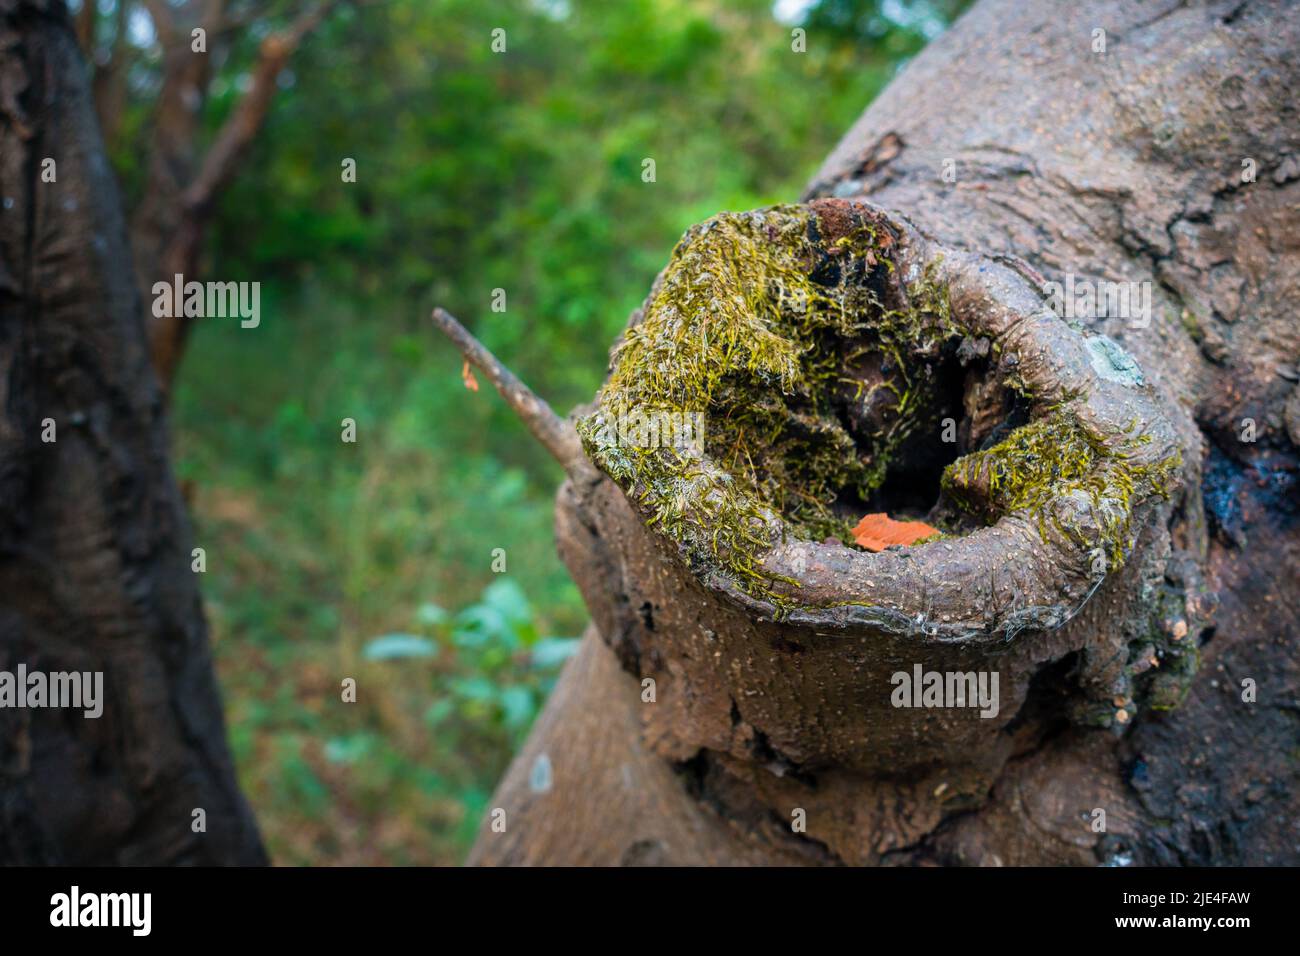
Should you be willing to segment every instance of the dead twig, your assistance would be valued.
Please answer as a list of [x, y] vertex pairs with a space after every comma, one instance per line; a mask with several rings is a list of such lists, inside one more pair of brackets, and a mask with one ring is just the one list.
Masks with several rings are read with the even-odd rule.
[[467, 361], [485, 375], [528, 429], [572, 477], [584, 475], [593, 470], [585, 455], [578, 434], [571, 424], [558, 416], [543, 399], [538, 396], [507, 368], [452, 315], [442, 308], [435, 308], [431, 316], [435, 326], [449, 338]]

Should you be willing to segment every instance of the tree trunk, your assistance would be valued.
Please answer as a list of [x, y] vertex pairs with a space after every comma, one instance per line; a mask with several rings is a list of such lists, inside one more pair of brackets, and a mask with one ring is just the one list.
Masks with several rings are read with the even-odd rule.
[[[1295, 475], [1299, 464], [1300, 167], [1295, 96], [1300, 25], [1283, 2], [1137, 5], [986, 0], [922, 53], [867, 111], [823, 166], [800, 207], [716, 219], [690, 232], [633, 322], [606, 388], [580, 421], [587, 456], [570, 456], [557, 507], [558, 545], [591, 610], [595, 626], [498, 790], [470, 860], [477, 863], [1178, 864], [1300, 863], [1300, 669]], [[667, 470], [663, 455], [621, 459], [592, 429], [610, 416], [609, 396], [675, 388], [695, 372], [690, 333], [656, 353], [697, 300], [722, 315], [733, 292], [752, 303], [788, 278], [789, 262], [746, 235], [785, 236], [790, 222], [808, 225], [794, 240], [817, 295], [874, 296], [876, 332], [891, 314], [916, 318], [905, 360], [923, 364], [932, 426], [950, 416], [957, 424], [956, 463], [934, 461], [936, 441], [900, 443], [877, 502], [886, 510], [930, 492], [931, 516], [965, 505], [987, 520], [939, 540], [877, 555], [781, 533], [783, 517], [721, 491], [717, 450], [693, 458], [690, 482]], [[998, 674], [1001, 706], [990, 719], [970, 708], [897, 706], [895, 675], [921, 672]], [[1049, 312], [1046, 281], [1151, 283], [1150, 324], [1103, 310], [1062, 321]], [[1079, 443], [1080, 463], [1050, 461], [1039, 498], [1023, 473]], [[623, 374], [637, 354], [675, 356]], [[718, 289], [729, 269], [743, 277], [740, 288]], [[845, 369], [869, 384], [882, 367]], [[856, 439], [866, 410], [845, 417]], [[685, 499], [664, 500], [664, 481]]]
[[235, 782], [192, 561], [190, 531], [168, 463], [167, 417], [149, 351], [117, 187], [105, 156], [84, 66], [63, 0], [0, 0], [0, 304], [0, 365], [5, 383], [0, 413], [0, 671], [103, 673], [102, 716], [86, 717], [81, 709], [0, 707], [0, 863], [143, 864], [266, 862], [255, 824]]

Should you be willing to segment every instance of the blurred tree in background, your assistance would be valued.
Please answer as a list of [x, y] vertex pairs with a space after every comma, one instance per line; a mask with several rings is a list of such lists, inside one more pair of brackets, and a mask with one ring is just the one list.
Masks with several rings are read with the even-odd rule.
[[[461, 859], [496, 780], [529, 726], [586, 614], [553, 549], [551, 500], [562, 476], [489, 390], [466, 391], [452, 350], [428, 328], [432, 304], [445, 304], [558, 410], [590, 398], [603, 377], [609, 347], [686, 226], [720, 211], [794, 199], [824, 155], [898, 67], [956, 14], [961, 2], [700, 0], [396, 0], [340, 6], [293, 55], [259, 137], [214, 212], [201, 277], [262, 282], [261, 327], [199, 319], [174, 394], [177, 462], [209, 560], [204, 586], [236, 761], [273, 856], [280, 863], [449, 863]], [[160, 52], [147, 22], [129, 11], [125, 104], [110, 145], [128, 196], [138, 201]], [[204, 130], [214, 136], [246, 90], [259, 36], [257, 27], [227, 52], [202, 107]], [[339, 702], [341, 677], [357, 677], [357, 704]], [[339, 440], [345, 418], [356, 420], [356, 443]], [[806, 53], [792, 50], [792, 28], [806, 30]], [[505, 29], [506, 52], [492, 52], [492, 30]], [[356, 160], [356, 182], [343, 182], [344, 160]], [[505, 290], [505, 312], [492, 312], [494, 289]], [[493, 573], [495, 548], [504, 549], [505, 573]], [[643, 181], [644, 160], [654, 159], [654, 182]], [[99, 0], [103, 17], [123, 0]]]

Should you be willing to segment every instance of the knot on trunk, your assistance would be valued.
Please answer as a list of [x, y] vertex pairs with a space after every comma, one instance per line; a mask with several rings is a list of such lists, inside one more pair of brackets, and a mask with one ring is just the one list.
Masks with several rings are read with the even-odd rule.
[[[1072, 616], [1101, 579], [1122, 567], [1134, 547], [1138, 513], [1150, 500], [1168, 498], [1181, 460], [1174, 433], [1142, 386], [1140, 369], [1118, 344], [1066, 326], [1022, 274], [1006, 264], [931, 244], [903, 219], [861, 202], [823, 200], [721, 216], [688, 230], [643, 309], [613, 353], [611, 376], [577, 430], [592, 461], [621, 487], [649, 526], [682, 554], [699, 580], [759, 613], [817, 626], [861, 625], [953, 641], [1060, 624]], [[942, 532], [920, 544], [869, 555], [853, 547], [851, 529], [864, 513], [881, 511], [923, 519]]]
[[[632, 675], [654, 681], [658, 698], [643, 714], [646, 741], [657, 754], [677, 762], [694, 787], [742, 815], [803, 806], [877, 808], [845, 829], [841, 858], [868, 860], [931, 829], [946, 813], [981, 802], [1010, 754], [1063, 720], [1122, 729], [1159, 680], [1185, 686], [1196, 662], [1193, 647], [1153, 669], [1152, 659], [1173, 646], [1159, 623], [1183, 614], [1183, 589], [1160, 590], [1169, 549], [1164, 503], [1180, 479], [1178, 442], [1126, 352], [1063, 323], [1020, 267], [932, 243], [901, 217], [861, 202], [824, 200], [716, 217], [688, 231], [613, 354], [610, 377], [576, 424], [585, 452], [600, 473], [571, 474], [556, 515], [560, 547], [600, 630]], [[922, 518], [940, 534], [917, 543], [868, 554], [853, 545], [850, 531], [864, 513], [884, 511], [898, 518]], [[885, 795], [902, 778], [911, 794], [904, 810]], [[1091, 598], [1106, 612], [1078, 615]], [[1126, 629], [1107, 624], [1125, 615], [1137, 624]]]

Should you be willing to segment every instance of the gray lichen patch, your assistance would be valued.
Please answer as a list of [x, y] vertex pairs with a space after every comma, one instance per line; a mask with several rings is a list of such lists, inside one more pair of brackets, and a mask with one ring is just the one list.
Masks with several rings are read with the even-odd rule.
[[1141, 368], [1132, 356], [1111, 338], [1103, 335], [1095, 335], [1086, 339], [1085, 344], [1088, 351], [1092, 367], [1101, 378], [1130, 387], [1136, 387], [1144, 384], [1144, 378]]

